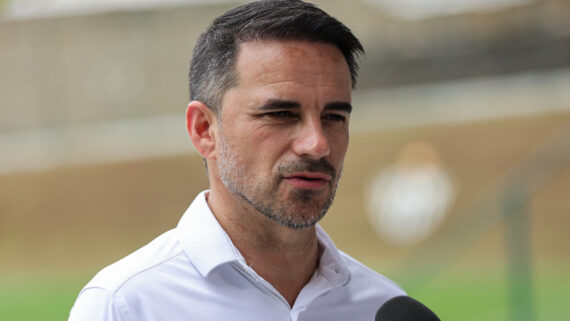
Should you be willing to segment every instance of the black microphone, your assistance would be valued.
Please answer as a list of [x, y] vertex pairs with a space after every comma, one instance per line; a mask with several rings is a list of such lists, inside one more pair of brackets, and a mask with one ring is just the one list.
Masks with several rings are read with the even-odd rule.
[[378, 310], [375, 317], [375, 321], [440, 321], [440, 319], [427, 307], [413, 298], [406, 296], [397, 296], [386, 301]]

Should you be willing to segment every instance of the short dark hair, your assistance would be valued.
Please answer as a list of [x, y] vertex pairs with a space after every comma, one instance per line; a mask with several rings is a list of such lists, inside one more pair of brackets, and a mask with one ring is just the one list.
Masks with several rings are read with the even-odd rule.
[[236, 59], [240, 43], [256, 40], [287, 40], [308, 41], [335, 45], [345, 57], [351, 74], [352, 87], [355, 87], [358, 70], [357, 57], [365, 52], [360, 42], [345, 25], [322, 10], [311, 4], [298, 0], [262, 0], [239, 6], [216, 18], [199, 38], [194, 49], [189, 75], [190, 87], [190, 99], [200, 101], [216, 112], [221, 109], [222, 98], [228, 88], [236, 84], [237, 76], [234, 71]]

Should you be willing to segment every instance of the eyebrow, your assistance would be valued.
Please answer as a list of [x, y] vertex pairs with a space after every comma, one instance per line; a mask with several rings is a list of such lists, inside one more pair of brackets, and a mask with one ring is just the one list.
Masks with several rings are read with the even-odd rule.
[[332, 110], [341, 111], [345, 112], [349, 114], [352, 112], [352, 108], [353, 108], [351, 104], [347, 102], [330, 102], [332, 103], [328, 103], [324, 108], [325, 112], [327, 110]]
[[[274, 110], [287, 109], [297, 109], [301, 108], [301, 104], [299, 102], [287, 100], [270, 99], [260, 106], [258, 109], [262, 111]], [[327, 111], [331, 110], [342, 111], [350, 114], [352, 110], [352, 105], [347, 102], [333, 102], [326, 104], [323, 110]]]
[[286, 100], [270, 99], [260, 106], [258, 109], [264, 111], [270, 110], [285, 109], [299, 109], [301, 106], [299, 102]]

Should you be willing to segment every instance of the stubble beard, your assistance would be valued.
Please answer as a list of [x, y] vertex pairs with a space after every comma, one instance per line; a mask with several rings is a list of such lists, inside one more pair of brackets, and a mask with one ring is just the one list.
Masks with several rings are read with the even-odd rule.
[[[334, 167], [324, 160], [318, 161], [303, 159], [291, 164], [280, 165], [278, 169], [280, 175], [273, 176], [263, 180], [257, 180], [250, 171], [248, 171], [243, 161], [239, 160], [231, 145], [222, 134], [220, 138], [220, 150], [218, 162], [218, 166], [222, 182], [231, 193], [239, 196], [260, 213], [281, 225], [294, 229], [301, 229], [311, 227], [322, 219], [332, 204], [342, 171], [342, 165], [339, 169], [338, 176]], [[305, 171], [321, 171], [331, 176], [329, 183], [330, 192], [324, 201], [317, 200], [318, 194], [326, 192], [301, 189], [293, 191], [290, 199], [286, 200], [279, 197], [278, 188], [281, 183], [281, 174]]]

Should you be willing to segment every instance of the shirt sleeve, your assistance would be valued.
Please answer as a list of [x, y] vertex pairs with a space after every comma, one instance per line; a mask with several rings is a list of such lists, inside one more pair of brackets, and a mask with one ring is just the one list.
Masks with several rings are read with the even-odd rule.
[[102, 288], [95, 287], [83, 289], [72, 307], [68, 321], [131, 321], [127, 314], [127, 311], [125, 303], [121, 296]]

